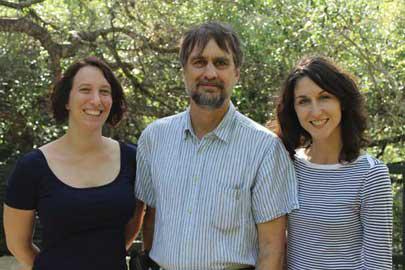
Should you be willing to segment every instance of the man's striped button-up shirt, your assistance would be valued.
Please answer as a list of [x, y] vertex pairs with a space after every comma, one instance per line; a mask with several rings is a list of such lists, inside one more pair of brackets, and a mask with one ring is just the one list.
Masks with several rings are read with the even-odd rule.
[[145, 129], [138, 142], [137, 165], [137, 177], [135, 191], [137, 198], [156, 209], [154, 241], [150, 256], [165, 269], [209, 270], [214, 269], [223, 269], [240, 265], [255, 265], [258, 257], [258, 240], [256, 224], [266, 222], [286, 214], [298, 208], [297, 187], [295, 174], [292, 163], [281, 141], [270, 131], [241, 114], [230, 103], [230, 108], [217, 128], [199, 140], [194, 134], [188, 110], [182, 113], [155, 121]]

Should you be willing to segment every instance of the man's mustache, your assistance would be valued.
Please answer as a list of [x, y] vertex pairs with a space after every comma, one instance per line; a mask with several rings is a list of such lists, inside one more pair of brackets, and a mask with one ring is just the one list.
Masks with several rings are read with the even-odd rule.
[[224, 84], [222, 82], [218, 81], [209, 81], [203, 80], [205, 81], [201, 81], [197, 83], [197, 86], [200, 86], [204, 84], [209, 84], [209, 85], [217, 87], [221, 89], [224, 89]]

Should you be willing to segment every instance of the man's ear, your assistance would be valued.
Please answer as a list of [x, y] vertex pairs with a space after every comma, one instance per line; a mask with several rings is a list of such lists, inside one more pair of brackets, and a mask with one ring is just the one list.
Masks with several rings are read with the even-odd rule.
[[240, 68], [235, 68], [235, 75], [237, 79], [238, 82], [240, 78]]

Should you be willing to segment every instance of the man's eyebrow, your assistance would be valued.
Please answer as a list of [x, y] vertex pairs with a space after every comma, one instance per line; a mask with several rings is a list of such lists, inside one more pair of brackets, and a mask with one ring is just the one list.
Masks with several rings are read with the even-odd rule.
[[225, 56], [221, 56], [219, 57], [215, 57], [214, 60], [231, 61], [230, 60], [232, 59], [230, 58]]
[[192, 60], [199, 60], [204, 59], [206, 58], [201, 55], [195, 55], [197, 56], [193, 56], [189, 59]]

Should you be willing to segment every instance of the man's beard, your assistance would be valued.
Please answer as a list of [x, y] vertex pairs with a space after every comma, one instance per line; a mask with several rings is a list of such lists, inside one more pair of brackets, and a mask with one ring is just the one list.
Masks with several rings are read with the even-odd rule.
[[195, 90], [193, 91], [189, 91], [189, 94], [193, 101], [198, 105], [205, 108], [213, 110], [216, 109], [220, 108], [228, 97], [224, 88], [223, 84], [219, 83], [218, 84], [217, 86], [220, 90], [219, 94], [212, 94], [206, 93], [203, 91], [199, 91], [197, 90], [199, 86], [200, 85], [197, 85]]
[[204, 93], [198, 92], [194, 92], [190, 94], [192, 99], [197, 105], [210, 109], [216, 109], [220, 108], [223, 104], [227, 97], [226, 96], [222, 91], [219, 95], [211, 96]]

